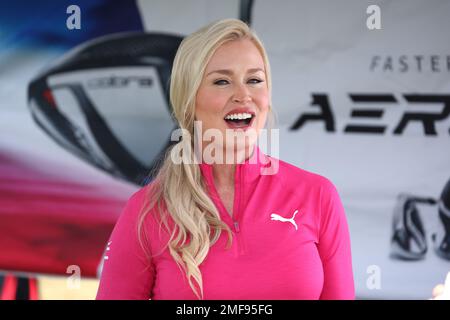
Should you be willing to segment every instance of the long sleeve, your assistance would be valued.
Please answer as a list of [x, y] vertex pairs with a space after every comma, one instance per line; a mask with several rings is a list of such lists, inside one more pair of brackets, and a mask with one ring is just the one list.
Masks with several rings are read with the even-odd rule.
[[138, 191], [129, 199], [118, 220], [115, 226], [108, 242], [108, 248], [105, 253], [99, 287], [97, 294], [96, 299], [115, 300], [131, 300], [150, 299], [154, 278], [154, 267], [150, 259], [146, 255], [139, 242], [137, 231], [138, 216], [142, 205], [142, 192]]
[[335, 187], [328, 179], [327, 182], [323, 188], [321, 197], [322, 207], [319, 236], [319, 242], [318, 247], [323, 266], [324, 278], [324, 284], [320, 299], [327, 300], [335, 300], [342, 299], [349, 300], [355, 298], [354, 281], [352, 267], [351, 248], [349, 231], [344, 209], [341, 200]]

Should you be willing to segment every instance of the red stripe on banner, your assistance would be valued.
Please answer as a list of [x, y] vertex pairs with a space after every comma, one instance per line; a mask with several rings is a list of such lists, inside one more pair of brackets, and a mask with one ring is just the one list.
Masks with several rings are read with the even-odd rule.
[[17, 287], [17, 279], [15, 276], [11, 275], [6, 275], [4, 281], [4, 283], [2, 291], [0, 296], [0, 300], [15, 300], [16, 293]]
[[39, 300], [38, 288], [37, 279], [33, 277], [29, 279], [29, 300]]
[[105, 176], [87, 173], [78, 168], [68, 168], [61, 164], [18, 150], [6, 150], [0, 147], [0, 270], [17, 271], [28, 273], [67, 275], [67, 268], [71, 265], [77, 265], [86, 277], [96, 277], [98, 266], [100, 262], [110, 234], [127, 198], [135, 191], [137, 187], [116, 182]]

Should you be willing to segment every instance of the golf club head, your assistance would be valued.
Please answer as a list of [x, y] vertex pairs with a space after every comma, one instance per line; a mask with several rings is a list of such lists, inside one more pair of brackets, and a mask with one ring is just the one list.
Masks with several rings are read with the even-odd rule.
[[450, 260], [450, 179], [446, 184], [441, 194], [438, 205], [439, 217], [441, 222], [444, 229], [444, 235], [440, 241], [437, 240], [437, 234], [433, 235], [433, 239], [435, 243], [435, 251], [438, 256], [446, 260]]
[[417, 208], [417, 203], [432, 205], [437, 202], [431, 198], [418, 197], [408, 194], [402, 193], [397, 198], [397, 202], [394, 209], [393, 218], [393, 228], [391, 240], [391, 257], [396, 259], [407, 260], [419, 260], [424, 258], [428, 248], [425, 230]]
[[159, 33], [130, 32], [110, 35], [94, 39], [74, 48], [32, 80], [28, 87], [28, 105], [34, 120], [51, 138], [68, 151], [92, 165], [122, 179], [141, 185], [146, 184], [156, 172], [167, 149], [171, 145], [170, 134], [176, 127], [175, 122], [171, 115], [171, 108], [169, 100], [169, 83], [173, 60], [179, 45], [182, 40], [181, 36]]

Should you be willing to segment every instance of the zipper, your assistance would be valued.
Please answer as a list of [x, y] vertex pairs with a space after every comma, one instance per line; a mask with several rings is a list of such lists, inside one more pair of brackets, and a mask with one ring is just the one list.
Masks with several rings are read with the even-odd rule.
[[244, 169], [243, 165], [241, 165], [236, 167], [235, 184], [235, 199], [233, 215], [233, 221], [235, 233], [237, 256], [241, 255], [245, 253], [245, 248], [239, 223], [241, 218], [242, 203], [243, 197], [244, 187], [245, 185], [243, 180], [244, 178]]
[[241, 233], [240, 224], [239, 225], [240, 220], [242, 203], [242, 196], [244, 183], [243, 179], [244, 177], [244, 173], [243, 166], [238, 166], [237, 164], [236, 168], [234, 186], [235, 189], [234, 194], [233, 207], [233, 211], [232, 215], [229, 214], [215, 186], [214, 182], [214, 178], [211, 170], [210, 175], [210, 187], [212, 192], [217, 200], [216, 206], [217, 206], [222, 216], [223, 221], [227, 223], [235, 235], [237, 250], [236, 254], [242, 254], [243, 252], [241, 236], [240, 231]]
[[238, 221], [234, 221], [234, 224], [235, 230], [237, 233], [240, 232], [239, 226], [239, 222]]
[[242, 166], [236, 165], [236, 167], [234, 186], [235, 187], [234, 194], [233, 208], [232, 219], [235, 233], [239, 233], [240, 231], [239, 223], [241, 204], [242, 182]]

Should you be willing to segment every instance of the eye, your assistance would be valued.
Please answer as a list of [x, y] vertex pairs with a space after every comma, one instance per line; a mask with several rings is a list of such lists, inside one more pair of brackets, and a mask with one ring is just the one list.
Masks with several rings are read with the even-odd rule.
[[256, 78], [252, 78], [254, 79], [250, 79], [249, 81], [254, 81], [256, 82], [251, 82], [254, 84], [263, 82], [264, 81]]
[[222, 80], [218, 80], [213, 83], [217, 85], [227, 84], [229, 82], [226, 80], [220, 79]]

